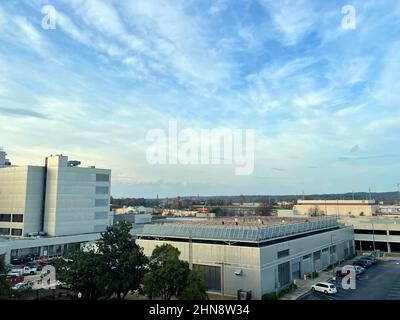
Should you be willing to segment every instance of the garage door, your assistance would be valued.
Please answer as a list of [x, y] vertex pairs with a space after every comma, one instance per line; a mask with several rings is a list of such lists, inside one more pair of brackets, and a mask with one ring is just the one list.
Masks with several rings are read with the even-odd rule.
[[300, 262], [295, 262], [297, 263], [292, 263], [292, 279], [299, 279], [301, 278], [300, 267]]

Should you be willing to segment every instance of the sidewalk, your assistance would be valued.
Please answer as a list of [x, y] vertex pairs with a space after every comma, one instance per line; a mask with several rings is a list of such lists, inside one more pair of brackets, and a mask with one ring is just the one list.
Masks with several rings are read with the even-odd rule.
[[[297, 289], [279, 298], [279, 300], [297, 300], [306, 294], [311, 290], [311, 286], [319, 282], [327, 282], [334, 277], [332, 269], [327, 271], [320, 271], [318, 277], [313, 279], [308, 278], [307, 280], [299, 279], [295, 280], [298, 287]], [[335, 266], [335, 270], [336, 270], [346, 265], [352, 265], [353, 262], [359, 258], [359, 256], [354, 258], [343, 262], [339, 265]]]
[[318, 277], [313, 279], [301, 280], [296, 280], [296, 283], [298, 287], [297, 289], [279, 298], [279, 300], [297, 300], [299, 299], [310, 291], [312, 285], [313, 285], [319, 282], [325, 282], [332, 278], [333, 274], [332, 275], [332, 271], [321, 271]]

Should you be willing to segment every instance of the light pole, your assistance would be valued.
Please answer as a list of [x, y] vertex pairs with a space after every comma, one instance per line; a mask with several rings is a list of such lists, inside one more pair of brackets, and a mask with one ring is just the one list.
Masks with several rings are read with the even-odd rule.
[[330, 250], [331, 258], [332, 268], [333, 278], [335, 278], [335, 264], [334, 260], [333, 243], [333, 237], [335, 236], [332, 232], [331, 235], [331, 246]]
[[374, 224], [372, 218], [371, 219], [372, 227], [373, 235], [372, 233], [373, 237], [373, 250], [375, 254], [375, 243], [374, 228]]

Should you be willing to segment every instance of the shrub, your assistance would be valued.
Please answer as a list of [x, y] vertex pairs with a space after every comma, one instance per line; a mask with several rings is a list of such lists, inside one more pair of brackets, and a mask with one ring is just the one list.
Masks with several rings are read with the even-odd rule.
[[269, 292], [271, 293], [266, 293], [262, 295], [262, 300], [277, 300], [278, 298], [277, 294], [274, 292]]

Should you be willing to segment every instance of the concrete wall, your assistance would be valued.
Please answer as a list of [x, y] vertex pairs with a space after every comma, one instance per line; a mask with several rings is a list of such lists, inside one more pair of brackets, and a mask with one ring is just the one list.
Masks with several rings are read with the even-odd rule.
[[[47, 234], [51, 236], [60, 236], [104, 231], [109, 222], [108, 219], [110, 192], [110, 181], [96, 181], [96, 174], [106, 174], [111, 176], [111, 171], [103, 169], [74, 167], [68, 167], [67, 162], [68, 158], [64, 156], [53, 156], [48, 158], [46, 192], [45, 218], [44, 229]], [[96, 194], [96, 186], [108, 187], [108, 194]], [[105, 199], [107, 204], [100, 206], [95, 206], [96, 199]], [[103, 219], [96, 219], [95, 212], [107, 212]]]
[[[245, 247], [222, 245], [192, 243], [192, 263], [200, 265], [217, 266], [223, 268], [221, 277], [223, 285], [224, 294], [236, 296], [237, 290], [241, 289], [246, 290], [252, 290], [252, 294], [255, 299], [261, 299], [261, 284], [259, 263], [260, 259], [260, 252], [259, 248], [251, 247]], [[168, 242], [152, 240], [144, 240], [140, 239], [136, 242], [144, 248], [145, 255], [150, 256], [156, 245], [161, 245], [164, 243], [168, 243], [179, 249], [181, 253], [181, 259], [189, 262], [189, 243], [168, 241]], [[236, 275], [235, 270], [239, 268], [243, 270], [241, 275]]]
[[[325, 268], [331, 264], [345, 258], [345, 248], [350, 249], [350, 245], [354, 247], [354, 240], [353, 231], [350, 227], [320, 234], [314, 235], [261, 248], [260, 263], [261, 267], [262, 289], [262, 293], [274, 292], [281, 287], [278, 281], [278, 265], [286, 262], [290, 262], [291, 269], [294, 263], [300, 263], [300, 271], [301, 277], [314, 271], [318, 271]], [[284, 258], [278, 259], [278, 252], [289, 249], [290, 255]], [[336, 246], [336, 254], [330, 254], [330, 248], [332, 245]], [[320, 259], [314, 260], [314, 252], [320, 252]], [[292, 275], [292, 271], [290, 269], [291, 280], [293, 280]], [[308, 258], [305, 258], [309, 255], [312, 255]]]
[[41, 221], [43, 198], [43, 191], [44, 171], [44, 167], [28, 166], [22, 167], [6, 167], [0, 169], [0, 214], [23, 214], [23, 223], [13, 222], [0, 222], [0, 228], [9, 228], [22, 229], [22, 235], [26, 235], [31, 232], [39, 232], [41, 227]]
[[367, 203], [357, 203], [353, 204], [349, 203], [336, 203], [332, 202], [326, 203], [326, 205], [324, 201], [315, 201], [315, 203], [301, 203], [294, 206], [293, 210], [298, 212], [300, 214], [307, 215], [316, 209], [320, 212], [327, 215], [336, 215], [347, 216], [352, 215], [359, 216], [362, 212], [366, 216], [370, 216], [375, 215], [377, 210], [377, 206]]

